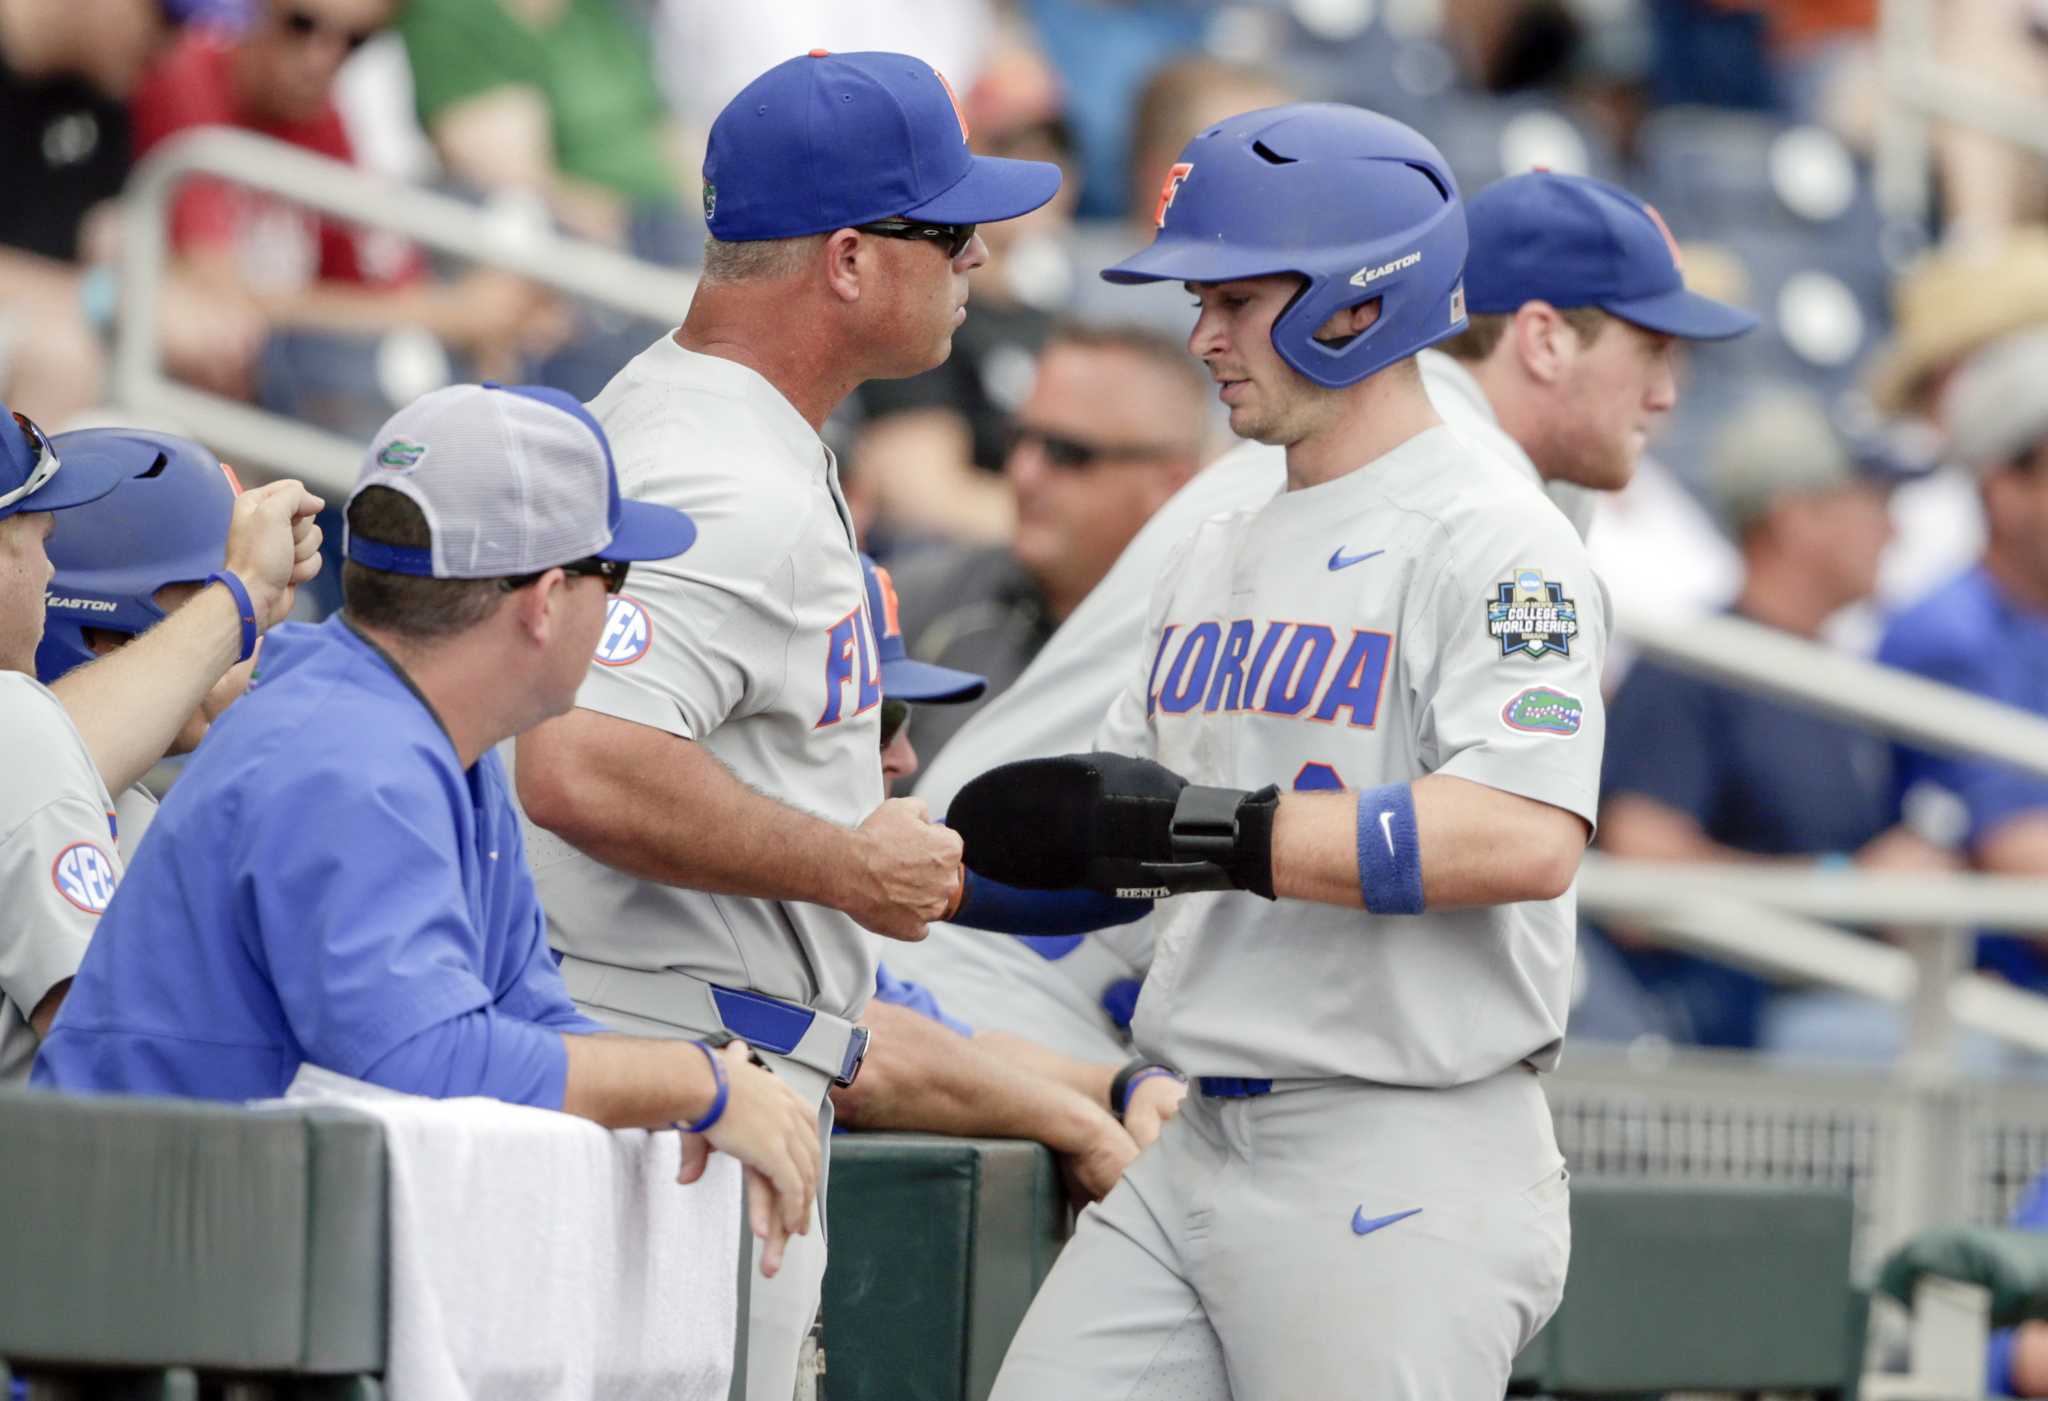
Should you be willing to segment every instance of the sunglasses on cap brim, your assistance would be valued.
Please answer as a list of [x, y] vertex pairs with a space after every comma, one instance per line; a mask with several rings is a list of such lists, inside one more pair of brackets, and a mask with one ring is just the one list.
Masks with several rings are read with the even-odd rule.
[[19, 412], [11, 412], [13, 422], [35, 452], [35, 461], [26, 479], [18, 486], [0, 495], [0, 510], [24, 499], [42, 487], [55, 475], [60, 463], [49, 437], [32, 421]]

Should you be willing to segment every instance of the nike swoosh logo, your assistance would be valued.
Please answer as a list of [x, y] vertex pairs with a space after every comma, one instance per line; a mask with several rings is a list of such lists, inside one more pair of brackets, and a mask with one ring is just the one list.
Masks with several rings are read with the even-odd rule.
[[1384, 548], [1369, 551], [1348, 557], [1344, 555], [1341, 545], [1332, 555], [1328, 563], [1328, 569], [1333, 572], [1343, 569], [1385, 553]]
[[1391, 829], [1392, 812], [1388, 810], [1379, 814], [1379, 822], [1390, 856], [1397, 856], [1394, 840]]
[[1355, 1210], [1351, 1225], [1352, 1229], [1356, 1235], [1363, 1236], [1420, 1213], [1421, 1208], [1414, 1208], [1371, 1219], [1365, 1218], [1362, 1206]]

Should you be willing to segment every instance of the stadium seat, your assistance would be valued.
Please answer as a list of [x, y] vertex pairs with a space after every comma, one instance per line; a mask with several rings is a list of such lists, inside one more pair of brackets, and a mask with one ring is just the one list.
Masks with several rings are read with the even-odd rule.
[[1504, 175], [1522, 173], [1537, 165], [1626, 183], [1611, 143], [1592, 126], [1575, 118], [1558, 103], [1526, 96], [1497, 97], [1453, 92], [1436, 101], [1422, 125], [1451, 166], [1462, 191], [1469, 196]]
[[1069, 1215], [1051, 1155], [1039, 1144], [903, 1134], [853, 1134], [834, 1140], [829, 1207], [830, 1252], [823, 1295], [825, 1391], [832, 1401], [980, 1401], [988, 1395], [1008, 1344], [1069, 1230]]

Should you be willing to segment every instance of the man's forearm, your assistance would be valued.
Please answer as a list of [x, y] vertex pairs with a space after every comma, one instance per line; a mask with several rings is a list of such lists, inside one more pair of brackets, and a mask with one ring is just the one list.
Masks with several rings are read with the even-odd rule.
[[217, 585], [201, 591], [173, 614], [112, 655], [68, 672], [51, 687], [80, 733], [109, 792], [117, 794], [139, 780], [161, 758], [212, 687], [237, 660], [240, 650], [241, 625], [236, 602], [225, 587]]
[[[1434, 911], [1553, 898], [1569, 887], [1587, 836], [1584, 820], [1562, 809], [1450, 776], [1432, 775], [1413, 782], [1414, 817], [1425, 907]], [[1357, 908], [1365, 907], [1359, 872], [1359, 806], [1355, 793], [1291, 793], [1282, 798], [1274, 823], [1272, 849], [1273, 885], [1278, 896]]]
[[690, 1041], [603, 1035], [562, 1035], [568, 1063], [562, 1110], [613, 1128], [659, 1128], [703, 1118], [716, 1093], [716, 1081], [702, 1048]]
[[1107, 1108], [1108, 1090], [1119, 1066], [1081, 1060], [1020, 1036], [1000, 1031], [982, 1031], [975, 1034], [974, 1043], [1002, 1059], [1041, 1077], [1057, 1081], [1077, 1091], [1092, 1103]]
[[[856, 833], [751, 790], [697, 742], [578, 709], [519, 737], [516, 770], [519, 795], [531, 818], [601, 863], [638, 878], [717, 893], [841, 906], [859, 838]], [[579, 742], [596, 727], [603, 727], [619, 744]]]
[[1106, 1112], [1081, 1092], [1005, 1060], [943, 1026], [907, 1009], [875, 1002], [863, 1018], [875, 1034], [861, 1075], [851, 1090], [834, 1090], [834, 1104], [848, 1125], [864, 1129], [890, 1129], [1038, 1141], [1059, 1152], [1079, 1152], [1106, 1124]]

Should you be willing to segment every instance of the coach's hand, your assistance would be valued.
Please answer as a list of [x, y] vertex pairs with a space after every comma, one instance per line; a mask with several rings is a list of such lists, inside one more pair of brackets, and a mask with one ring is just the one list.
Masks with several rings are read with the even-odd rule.
[[297, 586], [310, 580], [319, 572], [322, 533], [313, 518], [326, 504], [297, 481], [286, 479], [241, 493], [235, 500], [226, 549], [226, 568], [240, 578], [250, 595], [259, 628], [266, 629], [281, 621], [290, 611]]
[[712, 1148], [739, 1159], [745, 1173], [748, 1219], [754, 1235], [763, 1242], [761, 1267], [764, 1277], [778, 1273], [787, 1239], [793, 1234], [806, 1234], [822, 1167], [817, 1112], [768, 1069], [753, 1064], [747, 1043], [735, 1040], [718, 1050], [729, 1084], [728, 1103], [716, 1123], [703, 1134], [685, 1133], [678, 1182], [686, 1185], [700, 1179]]
[[1271, 786], [1256, 792], [1195, 786], [1153, 760], [1094, 752], [1003, 764], [968, 783], [953, 800], [946, 819], [964, 838], [964, 862], [974, 873], [1024, 889], [1089, 889], [1120, 898], [1157, 898], [1191, 892], [1242, 889], [1273, 899], [1270, 844], [1279, 791]]
[[1126, 1129], [1101, 1111], [1089, 1139], [1061, 1155], [1060, 1163], [1073, 1195], [1081, 1203], [1101, 1201], [1114, 1187], [1141, 1149]]
[[903, 941], [919, 941], [927, 935], [927, 922], [942, 918], [955, 902], [961, 867], [962, 839], [949, 828], [932, 823], [922, 799], [904, 798], [885, 801], [856, 829], [858, 865], [841, 908], [873, 932]]
[[1149, 1147], [1159, 1136], [1165, 1123], [1175, 1117], [1187, 1093], [1186, 1082], [1173, 1075], [1154, 1074], [1146, 1077], [1128, 1092], [1122, 1125], [1140, 1150]]

